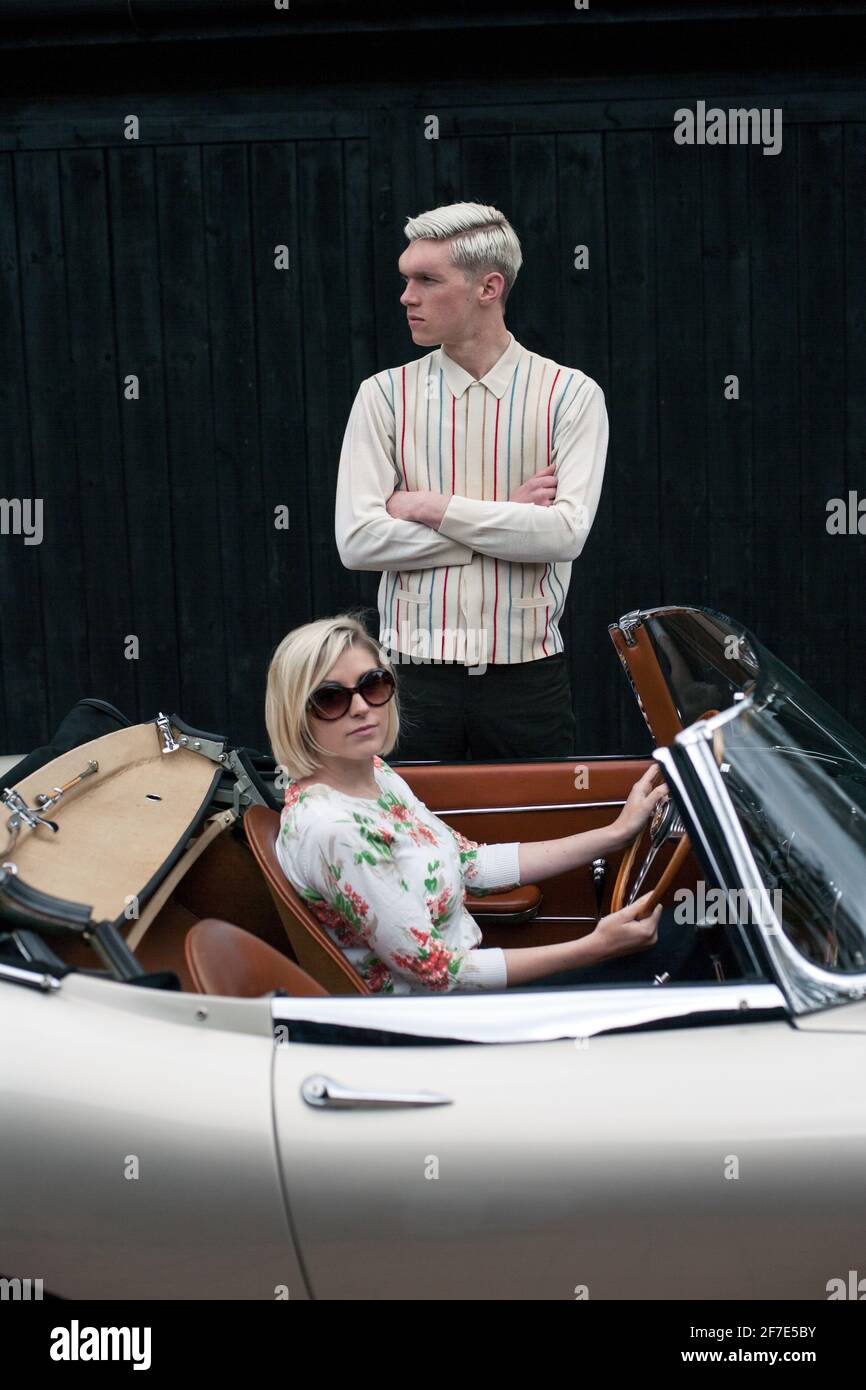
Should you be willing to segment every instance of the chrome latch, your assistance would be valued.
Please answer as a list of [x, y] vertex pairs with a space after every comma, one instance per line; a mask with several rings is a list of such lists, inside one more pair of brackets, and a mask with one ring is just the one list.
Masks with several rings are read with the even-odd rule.
[[641, 609], [635, 609], [622, 616], [617, 624], [628, 647], [632, 647], [636, 645], [635, 629], [642, 623], [643, 613]]
[[7, 823], [7, 828], [10, 833], [10, 838], [4, 852], [11, 850], [15, 844], [22, 823], [35, 831], [40, 825], [49, 829], [56, 834], [59, 829], [57, 823], [41, 816], [38, 812], [29, 806], [18, 792], [13, 789], [4, 788], [0, 799], [12, 813]]
[[158, 732], [162, 736], [163, 744], [161, 751], [163, 755], [172, 753], [180, 750], [181, 745], [175, 739], [172, 733], [169, 719], [164, 713], [160, 712], [155, 720]]

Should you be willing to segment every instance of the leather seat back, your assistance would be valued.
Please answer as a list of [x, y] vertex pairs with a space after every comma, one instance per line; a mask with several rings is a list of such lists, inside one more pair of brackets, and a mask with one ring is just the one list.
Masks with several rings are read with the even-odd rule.
[[196, 991], [206, 994], [239, 997], [260, 997], [280, 988], [293, 997], [321, 996], [328, 994], [326, 990], [297, 965], [265, 942], [246, 931], [222, 920], [209, 918], [198, 922], [187, 933], [184, 945], [185, 960]]
[[357, 994], [370, 995], [372, 991], [323, 928], [307, 905], [286, 878], [276, 856], [276, 841], [281, 819], [277, 812], [261, 806], [252, 806], [244, 813], [243, 826], [252, 851], [264, 875], [298, 963], [331, 994]]

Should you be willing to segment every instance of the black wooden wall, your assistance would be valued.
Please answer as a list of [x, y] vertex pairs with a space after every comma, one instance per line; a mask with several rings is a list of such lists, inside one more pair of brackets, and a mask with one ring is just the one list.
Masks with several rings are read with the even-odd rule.
[[[736, 63], [737, 43], [696, 49], [687, 70], [637, 38], [609, 49], [605, 64], [510, 39], [508, 71], [490, 30], [471, 59], [448, 65], [449, 36], [441, 36], [434, 66], [421, 43], [354, 37], [352, 66], [329, 72], [327, 42], [313, 66], [275, 40], [252, 40], [202, 67], [205, 39], [164, 52], [77, 50], [74, 71], [39, 66], [39, 46], [5, 52], [0, 137], [0, 494], [44, 500], [43, 543], [0, 534], [0, 752], [23, 752], [44, 740], [80, 695], [100, 695], [141, 719], [162, 709], [264, 749], [263, 693], [269, 653], [292, 626], [365, 602], [374, 636], [377, 576], [343, 571], [332, 537], [335, 476], [345, 421], [361, 377], [420, 355], [406, 332], [396, 268], [407, 215], [462, 198], [500, 205], [520, 235], [525, 261], [508, 306], [507, 323], [523, 344], [586, 371], [604, 386], [612, 426], [607, 478], [593, 533], [573, 572], [565, 636], [583, 753], [645, 750], [647, 738], [607, 636], [607, 623], [630, 608], [668, 602], [708, 604], [740, 618], [858, 726], [866, 727], [862, 594], [865, 537], [826, 533], [827, 500], [866, 487], [866, 111], [863, 74], [852, 52], [820, 65], [808, 44], [748, 70]], [[783, 152], [766, 157], [758, 147], [678, 147], [672, 137], [674, 110], [696, 103], [783, 108]], [[573, 247], [589, 245], [590, 271], [574, 270]], [[724, 399], [724, 378], [739, 376], [740, 400]], [[277, 245], [288, 247], [289, 269], [274, 268]], [[278, 506], [289, 508], [288, 531], [272, 524]], [[128, 115], [140, 120], [139, 139], [124, 138]], [[440, 120], [439, 139], [424, 138], [429, 114]], [[138, 377], [140, 398], [126, 399], [128, 376]]]

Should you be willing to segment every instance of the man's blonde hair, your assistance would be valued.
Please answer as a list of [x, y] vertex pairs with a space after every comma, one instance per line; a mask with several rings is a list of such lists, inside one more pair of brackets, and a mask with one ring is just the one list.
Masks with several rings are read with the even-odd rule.
[[[327, 752], [319, 744], [309, 722], [307, 703], [310, 694], [321, 682], [346, 649], [359, 644], [369, 650], [372, 663], [394, 675], [393, 666], [356, 616], [348, 612], [333, 617], [320, 619], [293, 629], [280, 642], [273, 654], [268, 671], [265, 710], [266, 727], [275, 761], [296, 781], [318, 771]], [[396, 745], [400, 733], [399, 694], [388, 701], [386, 737], [379, 752], [383, 757]]]
[[408, 220], [404, 232], [408, 240], [427, 239], [450, 242], [450, 261], [463, 271], [470, 281], [492, 271], [497, 271], [503, 275], [504, 285], [500, 303], [504, 306], [522, 263], [521, 247], [515, 232], [503, 213], [493, 206], [467, 202], [458, 202], [433, 209]]

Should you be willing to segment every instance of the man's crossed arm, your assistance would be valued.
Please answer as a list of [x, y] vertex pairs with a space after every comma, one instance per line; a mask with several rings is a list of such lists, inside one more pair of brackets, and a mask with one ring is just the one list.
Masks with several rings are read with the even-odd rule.
[[[474, 554], [469, 546], [440, 534], [437, 530], [386, 509], [394, 490], [402, 480], [395, 464], [395, 423], [393, 406], [374, 377], [362, 381], [349, 415], [339, 464], [335, 508], [335, 538], [340, 558], [346, 569], [364, 571], [390, 571], [466, 565]], [[402, 492], [402, 498], [416, 497], [416, 493]]]
[[[529, 563], [568, 561], [578, 558], [591, 528], [600, 496], [608, 443], [608, 421], [602, 389], [590, 379], [566, 411], [555, 432], [551, 464], [519, 486], [508, 501], [489, 501], [402, 488], [393, 463], [389, 427], [392, 422], [380, 398], [359, 391], [346, 433], [338, 480], [336, 533], [342, 561], [351, 569], [424, 568], [468, 563], [474, 551], [507, 561]], [[349, 459], [357, 482], [368, 487], [349, 490]]]
[[[401, 489], [393, 492], [386, 504], [386, 510], [390, 516], [423, 525], [439, 532], [446, 512], [454, 500], [453, 496], [425, 490], [408, 491]], [[558, 480], [554, 464], [552, 464], [540, 470], [518, 488], [511, 496], [510, 503], [548, 507], [554, 503]], [[479, 501], [478, 506], [484, 509], [489, 517], [491, 507], [500, 508], [500, 502]], [[506, 558], [497, 554], [495, 558]]]

